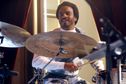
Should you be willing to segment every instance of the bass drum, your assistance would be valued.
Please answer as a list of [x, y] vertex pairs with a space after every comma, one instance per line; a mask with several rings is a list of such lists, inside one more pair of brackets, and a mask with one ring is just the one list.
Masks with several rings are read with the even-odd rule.
[[46, 78], [48, 79], [44, 79], [43, 84], [69, 84], [67, 79], [55, 78]]

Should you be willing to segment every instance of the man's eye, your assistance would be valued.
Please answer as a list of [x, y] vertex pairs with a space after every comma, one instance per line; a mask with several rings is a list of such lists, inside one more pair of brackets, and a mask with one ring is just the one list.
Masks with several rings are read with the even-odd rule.
[[63, 16], [65, 14], [61, 13], [60, 12], [59, 16]]
[[66, 15], [70, 15], [70, 13], [68, 12], [66, 12]]

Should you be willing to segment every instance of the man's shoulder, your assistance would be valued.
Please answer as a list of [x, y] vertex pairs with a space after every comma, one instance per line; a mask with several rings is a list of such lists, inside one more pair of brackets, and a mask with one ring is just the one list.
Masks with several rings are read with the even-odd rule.
[[56, 29], [52, 30], [53, 31], [60, 31], [60, 28], [54, 28]]

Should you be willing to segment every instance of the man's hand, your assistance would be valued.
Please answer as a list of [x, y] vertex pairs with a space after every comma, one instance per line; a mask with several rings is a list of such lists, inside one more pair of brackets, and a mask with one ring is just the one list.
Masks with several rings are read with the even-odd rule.
[[65, 63], [64, 68], [66, 70], [70, 72], [73, 72], [78, 70], [78, 66], [73, 63]]
[[92, 63], [91, 64], [94, 69], [98, 72], [105, 70], [105, 68], [102, 60], [98, 60]]
[[74, 57], [73, 63], [79, 67], [81, 67], [84, 63], [84, 61], [78, 57], [76, 57], [75, 59]]

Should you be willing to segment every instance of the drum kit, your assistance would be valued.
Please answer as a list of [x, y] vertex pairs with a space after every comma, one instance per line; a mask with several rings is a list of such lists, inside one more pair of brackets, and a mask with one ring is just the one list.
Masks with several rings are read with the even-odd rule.
[[[104, 47], [96, 51], [92, 52], [92, 50], [97, 44], [97, 42], [93, 39], [85, 35], [84, 35], [77, 33], [68, 32], [64, 32], [58, 31], [60, 32], [54, 31], [46, 32], [35, 35], [32, 36], [31, 34], [22, 28], [19, 27], [14, 25], [3, 22], [0, 22], [0, 41], [1, 39], [0, 47], [13, 48], [15, 48], [26, 47], [30, 52], [35, 53], [39, 55], [45, 56], [53, 58], [69, 58], [79, 56], [84, 58], [82, 59], [86, 59], [90, 61], [101, 59], [104, 55], [105, 57], [106, 47]], [[9, 76], [14, 75], [15, 73], [8, 70], [5, 70], [1, 69], [0, 71], [0, 76]], [[109, 45], [112, 47], [112, 51], [113, 50], [117, 47], [123, 46], [123, 43], [119, 40]], [[7, 71], [7, 74], [3, 74], [1, 71]], [[5, 57], [1, 54], [0, 57], [1, 58]], [[0, 53], [3, 53], [4, 52], [0, 52]], [[38, 76], [37, 74], [36, 78]], [[48, 64], [45, 66], [46, 67]], [[33, 82], [32, 80], [31, 82]], [[9, 75], [8, 74], [9, 72]]]

